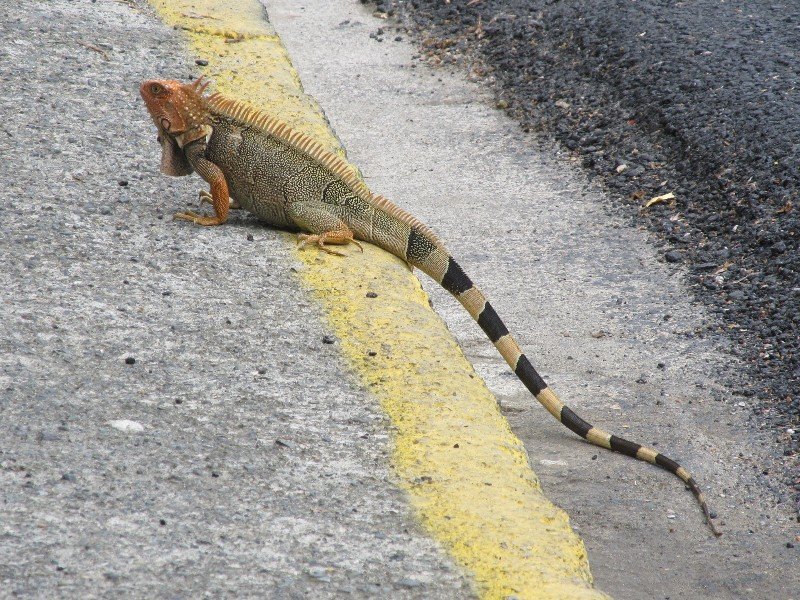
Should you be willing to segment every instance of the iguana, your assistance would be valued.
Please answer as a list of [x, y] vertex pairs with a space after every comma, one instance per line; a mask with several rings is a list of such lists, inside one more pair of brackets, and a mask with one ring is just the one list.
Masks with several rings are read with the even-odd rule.
[[292, 130], [279, 120], [247, 104], [216, 93], [204, 96], [207, 85], [201, 78], [187, 85], [173, 80], [146, 80], [139, 91], [157, 128], [162, 149], [161, 172], [178, 177], [196, 171], [210, 186], [210, 192], [200, 192], [201, 199], [212, 203], [215, 215], [207, 216], [181, 211], [173, 217], [206, 226], [225, 224], [230, 207], [245, 209], [269, 225], [301, 231], [299, 240], [333, 254], [341, 254], [327, 245], [360, 245], [358, 240], [375, 244], [423, 271], [446, 289], [466, 308], [523, 384], [558, 421], [591, 443], [656, 465], [678, 476], [693, 492], [714, 535], [719, 535], [698, 484], [682, 466], [655, 450], [608, 433], [587, 423], [557, 397], [531, 364], [489, 302], [427, 226], [382, 196], [372, 194], [351, 166], [310, 137]]

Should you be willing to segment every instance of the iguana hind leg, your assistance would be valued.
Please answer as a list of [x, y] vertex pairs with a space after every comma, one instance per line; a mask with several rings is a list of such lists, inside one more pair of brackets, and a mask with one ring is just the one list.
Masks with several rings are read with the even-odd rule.
[[345, 256], [345, 254], [329, 249], [325, 244], [346, 245], [350, 243], [355, 244], [363, 253], [363, 248], [361, 244], [355, 240], [351, 231], [331, 231], [320, 234], [298, 234], [298, 240], [301, 247], [309, 244], [313, 244], [327, 253], [340, 256]]
[[292, 202], [287, 207], [287, 213], [298, 227], [311, 233], [298, 235], [298, 240], [302, 246], [312, 244], [329, 254], [344, 256], [344, 254], [328, 248], [325, 244], [341, 245], [354, 244], [363, 252], [363, 246], [354, 239], [354, 234], [346, 224], [337, 216], [330, 211], [327, 205], [321, 202]]

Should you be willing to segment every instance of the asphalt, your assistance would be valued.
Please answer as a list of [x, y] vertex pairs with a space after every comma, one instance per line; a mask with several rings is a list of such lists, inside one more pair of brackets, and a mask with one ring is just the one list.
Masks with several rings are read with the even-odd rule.
[[[495, 100], [527, 131], [532, 131], [568, 150], [588, 174], [610, 190], [612, 202], [633, 226], [648, 226], [663, 261], [680, 266], [692, 293], [714, 317], [705, 335], [725, 337], [736, 365], [719, 376], [753, 410], [754, 424], [772, 432], [775, 453], [782, 462], [779, 476], [794, 492], [794, 501], [800, 515], [800, 286], [800, 229], [798, 160], [800, 156], [800, 102], [797, 98], [800, 18], [795, 2], [700, 1], [688, 3], [599, 1], [551, 2], [544, 0], [419, 1], [387, 0], [376, 3], [376, 11], [399, 18], [413, 34], [423, 54], [446, 64], [458, 64], [494, 90]], [[671, 193], [675, 198], [641, 209], [649, 200]]]
[[[393, 482], [386, 458], [391, 449], [386, 417], [345, 369], [320, 312], [294, 271], [300, 269], [290, 236], [246, 222], [207, 231], [172, 223], [170, 214], [196, 203], [199, 181], [161, 176], [154, 129], [138, 97], [138, 83], [154, 76], [189, 77], [196, 68], [176, 32], [161, 23], [147, 4], [64, 2], [2, 4], [1, 110], [5, 117], [0, 134], [0, 179], [3, 183], [0, 354], [0, 597], [45, 598], [354, 597], [452, 598], [469, 594], [471, 584], [414, 521], [405, 496]], [[31, 101], [20, 102], [21, 81]]]
[[[324, 344], [326, 315], [291, 270], [302, 270], [287, 236], [244, 218], [212, 231], [175, 225], [168, 216], [194, 198], [199, 181], [167, 179], [158, 173], [152, 129], [134, 93], [140, 80], [159, 73], [187, 79], [195, 70], [174, 32], [158, 24], [148, 6], [120, 4], [24, 3], [4, 7], [3, 114], [3, 180], [10, 201], [3, 206], [3, 298], [2, 496], [1, 595], [61, 597], [183, 595], [407, 597], [465, 597], [472, 583], [419, 527], [391, 477], [389, 422], [345, 367], [336, 344]], [[713, 340], [699, 336], [709, 319], [640, 231], [604, 209], [604, 196], [566, 155], [542, 153], [458, 71], [430, 70], [412, 60], [413, 46], [377, 32], [384, 25], [352, 2], [270, 3], [270, 13], [309, 91], [320, 100], [341, 139], [375, 191], [386, 194], [433, 225], [483, 288], [555, 388], [581, 412], [610, 429], [666, 449], [693, 471], [708, 492], [725, 537], [711, 539], [690, 496], [674, 478], [638, 462], [597, 450], [569, 435], [533, 402], [456, 303], [427, 282], [434, 304], [489, 385], [524, 445], [548, 495], [567, 510], [586, 543], [597, 586], [617, 597], [789, 598], [797, 587], [796, 522], [781, 492], [762, 471], [771, 460], [770, 440], [747, 425], [748, 407], [738, 405], [715, 379], [731, 360]], [[23, 80], [36, 103], [20, 104], [15, 83]], [[142, 424], [142, 432], [120, 430], [122, 418]], [[57, 60], [35, 60], [32, 50], [47, 51]]]

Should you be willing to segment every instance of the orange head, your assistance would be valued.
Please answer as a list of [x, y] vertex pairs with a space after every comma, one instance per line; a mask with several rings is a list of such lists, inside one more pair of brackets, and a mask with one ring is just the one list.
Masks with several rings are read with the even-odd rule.
[[166, 134], [176, 139], [181, 147], [190, 142], [205, 136], [210, 125], [207, 101], [202, 95], [208, 83], [202, 83], [202, 77], [191, 84], [183, 84], [174, 80], [147, 80], [140, 85], [140, 93], [150, 114], [162, 137]]

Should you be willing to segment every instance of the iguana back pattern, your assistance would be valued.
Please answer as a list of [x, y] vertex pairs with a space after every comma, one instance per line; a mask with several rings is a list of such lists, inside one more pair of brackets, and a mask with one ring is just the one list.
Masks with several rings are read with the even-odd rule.
[[382, 196], [372, 194], [351, 166], [310, 137], [290, 129], [286, 124], [244, 103], [216, 94], [203, 96], [205, 85], [199, 80], [189, 85], [169, 80], [145, 81], [139, 90], [158, 129], [162, 152], [161, 171], [171, 175], [187, 175], [194, 170], [210, 184], [211, 192], [200, 195], [213, 204], [215, 216], [204, 216], [189, 212], [177, 213], [174, 217], [204, 225], [224, 224], [230, 207], [244, 208], [269, 225], [301, 231], [300, 240], [337, 255], [327, 244], [359, 244], [356, 240], [372, 243], [405, 260], [437, 281], [466, 308], [523, 384], [552, 415], [572, 431], [593, 444], [657, 465], [679, 477], [693, 492], [714, 535], [720, 535], [712, 521], [704, 496], [687, 470], [658, 451], [610, 434], [588, 423], [566, 406], [541, 378], [482, 292], [476, 287], [433, 232], [420, 221]]

